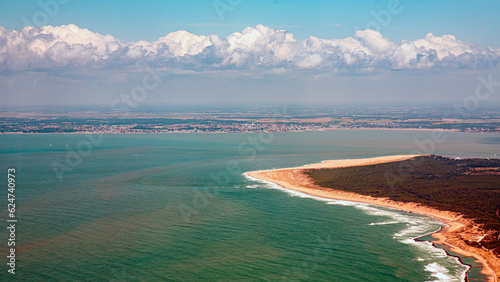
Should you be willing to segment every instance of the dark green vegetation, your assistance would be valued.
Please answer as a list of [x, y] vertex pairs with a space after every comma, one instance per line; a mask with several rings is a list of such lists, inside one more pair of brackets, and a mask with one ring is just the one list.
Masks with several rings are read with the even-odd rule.
[[[377, 197], [386, 197], [396, 201], [420, 203], [438, 209], [461, 213], [464, 217], [472, 219], [486, 230], [500, 231], [500, 219], [496, 214], [500, 206], [500, 159], [455, 159], [432, 155], [418, 157], [411, 160], [373, 165], [331, 169], [308, 170], [304, 172], [311, 177], [317, 185], [327, 188], [351, 192]], [[484, 247], [495, 248], [496, 253], [500, 253], [500, 243], [497, 239]]]

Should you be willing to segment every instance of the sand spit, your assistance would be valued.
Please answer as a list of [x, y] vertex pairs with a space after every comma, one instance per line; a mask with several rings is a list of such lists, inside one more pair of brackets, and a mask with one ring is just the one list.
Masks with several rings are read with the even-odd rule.
[[277, 184], [284, 188], [297, 191], [314, 196], [333, 199], [367, 203], [412, 212], [419, 213], [431, 216], [441, 220], [448, 226], [433, 234], [432, 236], [438, 239], [437, 243], [448, 245], [452, 251], [463, 255], [475, 257], [483, 264], [491, 281], [497, 282], [500, 275], [500, 260], [490, 251], [473, 247], [466, 244], [462, 238], [466, 231], [468, 234], [475, 233], [482, 235], [479, 231], [478, 226], [471, 221], [463, 218], [460, 214], [452, 212], [439, 210], [416, 203], [412, 202], [399, 202], [391, 200], [387, 198], [379, 198], [368, 196], [321, 187], [313, 184], [312, 180], [306, 175], [301, 172], [306, 169], [335, 168], [354, 166], [371, 165], [383, 163], [408, 160], [420, 155], [396, 155], [371, 158], [359, 159], [331, 160], [316, 164], [311, 164], [300, 167], [288, 168], [272, 170], [254, 171], [248, 173], [249, 176]]

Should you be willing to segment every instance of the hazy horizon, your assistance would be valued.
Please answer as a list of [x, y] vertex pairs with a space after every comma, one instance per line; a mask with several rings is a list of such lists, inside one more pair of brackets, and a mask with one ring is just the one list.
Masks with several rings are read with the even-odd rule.
[[500, 36], [497, 31], [500, 26], [500, 19], [494, 12], [500, 9], [499, 1], [472, 3], [465, 1], [416, 2], [400, 0], [363, 2], [321, 1], [310, 3], [306, 1], [210, 1], [202, 2], [152, 1], [146, 5], [130, 2], [66, 1], [53, 0], [45, 2], [31, 1], [16, 2], [0, 1], [4, 8], [0, 13], [0, 92], [4, 107], [52, 105], [61, 106], [90, 105], [134, 104], [193, 105], [284, 104], [407, 103], [463, 102], [483, 91], [480, 105], [500, 100], [493, 90], [500, 82]]

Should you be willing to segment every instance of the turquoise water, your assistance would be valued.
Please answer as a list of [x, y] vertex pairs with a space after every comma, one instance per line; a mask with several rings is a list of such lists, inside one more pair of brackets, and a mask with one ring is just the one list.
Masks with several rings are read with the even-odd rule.
[[[16, 275], [7, 274], [7, 213], [4, 207], [0, 223], [0, 249], [4, 261], [0, 270], [0, 280], [95, 281], [227, 280], [404, 281], [458, 281], [467, 268], [427, 242], [415, 242], [413, 238], [438, 230], [442, 224], [428, 217], [364, 204], [323, 200], [285, 191], [275, 186], [245, 177], [244, 171], [303, 165], [329, 159], [357, 158], [409, 153], [418, 148], [419, 141], [429, 140], [431, 133], [423, 131], [339, 130], [326, 132], [282, 133], [272, 135], [256, 134], [169, 134], [95, 135], [92, 140], [84, 135], [0, 135], [1, 183], [6, 183], [7, 168], [16, 167], [16, 217]], [[495, 157], [499, 146], [487, 141], [500, 135], [447, 133], [446, 141], [435, 145], [433, 152], [450, 156], [469, 157]], [[7, 206], [6, 188], [1, 191], [0, 206]]]

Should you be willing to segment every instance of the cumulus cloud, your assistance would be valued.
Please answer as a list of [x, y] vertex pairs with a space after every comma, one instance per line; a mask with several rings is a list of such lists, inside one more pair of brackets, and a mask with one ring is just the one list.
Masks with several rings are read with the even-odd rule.
[[303, 40], [296, 40], [292, 33], [260, 25], [249, 27], [223, 38], [216, 35], [197, 35], [184, 31], [171, 32], [155, 41], [124, 42], [110, 35], [102, 35], [74, 25], [59, 26], [27, 27], [21, 31], [7, 30], [0, 26], [0, 70], [24, 70], [93, 69], [118, 69], [142, 67], [158, 67], [175, 70], [200, 71], [225, 70], [289, 70], [316, 70], [320, 72], [347, 71], [363, 71], [381, 69], [403, 70], [408, 69], [457, 68], [489, 68], [499, 64], [500, 49], [481, 48], [471, 43], [463, 42], [450, 35], [437, 36], [430, 33], [424, 38], [413, 41], [392, 42], [377, 31], [372, 30], [356, 31], [353, 37], [341, 39], [323, 39], [312, 36]]

